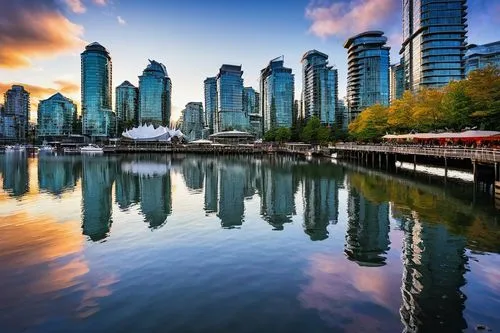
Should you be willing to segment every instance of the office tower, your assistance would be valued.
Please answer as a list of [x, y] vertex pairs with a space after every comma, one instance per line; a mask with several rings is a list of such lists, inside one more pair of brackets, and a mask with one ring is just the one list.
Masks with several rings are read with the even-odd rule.
[[347, 99], [348, 102], [349, 122], [355, 119], [362, 110], [375, 104], [389, 105], [389, 53], [390, 47], [386, 46], [387, 39], [381, 31], [367, 31], [350, 38], [345, 42], [344, 46], [348, 51]]
[[4, 139], [4, 121], [5, 117], [3, 104], [0, 104], [0, 140]]
[[114, 116], [112, 112], [112, 62], [108, 50], [98, 43], [94, 42], [86, 46], [85, 50], [81, 55], [81, 95], [83, 120], [82, 129], [83, 134], [92, 137], [103, 137], [110, 136], [113, 129]]
[[14, 85], [4, 93], [4, 100], [5, 104], [3, 114], [4, 112], [4, 139], [15, 140], [19, 142], [25, 142], [28, 136], [28, 126], [30, 115], [30, 94], [25, 90], [23, 86], [18, 85]]
[[404, 64], [401, 58], [401, 63], [390, 65], [390, 103], [392, 104], [393, 101], [401, 98], [404, 92]]
[[214, 131], [217, 132], [231, 129], [246, 130], [249, 125], [249, 121], [243, 111], [243, 83], [241, 66], [223, 64], [216, 78], [217, 82], [217, 106]]
[[290, 128], [292, 126], [293, 118], [294, 88], [294, 76], [291, 69], [284, 67], [284, 57], [279, 57], [270, 61], [267, 67], [261, 70], [260, 83], [261, 106], [263, 121], [263, 134], [273, 128], [284, 127]]
[[201, 102], [189, 102], [185, 107], [185, 108], [182, 112], [182, 125], [181, 130], [185, 136], [188, 141], [192, 141], [197, 140], [202, 138], [202, 133], [205, 126], [203, 116], [203, 106]]
[[205, 110], [205, 124], [209, 129], [209, 133], [212, 134], [214, 133], [215, 123], [215, 116], [217, 108], [217, 77], [207, 77], [204, 82], [204, 88]]
[[400, 53], [404, 59], [405, 83], [405, 90], [417, 91], [421, 88], [439, 88], [454, 80], [462, 80], [465, 76], [464, 58], [466, 42], [467, 0], [434, 1], [430, 0], [403, 0], [403, 43]]
[[305, 53], [302, 58], [303, 72], [303, 87], [302, 96], [304, 117], [306, 120], [313, 116], [318, 117], [322, 124], [331, 125], [335, 122], [336, 105], [338, 97], [338, 77], [337, 70], [328, 65], [328, 56], [325, 54], [316, 50], [312, 50]]
[[337, 102], [337, 107], [336, 122], [335, 124], [338, 130], [347, 130], [348, 128], [348, 110], [344, 100], [340, 98]]
[[490, 66], [500, 68], [500, 41], [496, 41], [488, 44], [480, 45], [470, 44], [465, 55], [465, 72], [467, 76], [472, 70], [481, 69]]
[[247, 117], [251, 114], [259, 113], [259, 93], [258, 93], [251, 87], [244, 87], [243, 90], [243, 111], [246, 117]]
[[163, 64], [153, 60], [148, 60], [150, 62], [139, 78], [139, 111], [138, 120], [139, 124], [152, 124], [156, 126], [169, 126], [171, 113], [171, 102], [172, 84], [167, 72], [166, 68]]
[[73, 131], [73, 124], [76, 119], [77, 107], [73, 101], [59, 93], [57, 93], [47, 99], [40, 101], [38, 108], [38, 131], [37, 136], [43, 138], [51, 138], [71, 135]]
[[[119, 129], [120, 128], [123, 130], [137, 125], [138, 109], [138, 88], [136, 87], [128, 81], [124, 81], [123, 83], [116, 87], [115, 99], [115, 104], [116, 116]], [[121, 132], [116, 134], [121, 135]]]

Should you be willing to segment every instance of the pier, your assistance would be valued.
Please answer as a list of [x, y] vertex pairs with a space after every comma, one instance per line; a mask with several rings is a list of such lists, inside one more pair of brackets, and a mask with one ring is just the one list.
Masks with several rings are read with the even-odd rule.
[[350, 143], [336, 144], [333, 149], [337, 152], [339, 158], [360, 161], [365, 164], [374, 167], [393, 169], [397, 160], [401, 160], [413, 163], [415, 169], [417, 164], [431, 159], [445, 169], [445, 178], [447, 177], [448, 169], [451, 163], [458, 165], [462, 168], [471, 170], [474, 176], [474, 181], [477, 182], [480, 171], [487, 177], [490, 183], [500, 182], [500, 149], [484, 148], [439, 147], [412, 145], [399, 145], [369, 144], [365, 145]]

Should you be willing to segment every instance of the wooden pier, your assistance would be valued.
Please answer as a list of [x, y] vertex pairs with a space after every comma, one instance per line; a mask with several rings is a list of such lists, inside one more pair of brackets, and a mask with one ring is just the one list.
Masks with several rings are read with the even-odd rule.
[[445, 170], [445, 179], [447, 178], [449, 163], [457, 160], [466, 162], [464, 165], [472, 166], [472, 171], [475, 183], [479, 173], [479, 169], [483, 170], [487, 168], [486, 173], [492, 175], [490, 183], [496, 181], [500, 181], [500, 149], [480, 148], [437, 147], [430, 147], [414, 145], [385, 145], [369, 144], [365, 145], [359, 144], [348, 143], [346, 144], [338, 144], [333, 148], [338, 154], [339, 158], [350, 159], [361, 161], [367, 165], [377, 166], [391, 169], [395, 167], [395, 163], [398, 158], [402, 158], [412, 161], [415, 169], [419, 159], [429, 158], [433, 158], [440, 161]]

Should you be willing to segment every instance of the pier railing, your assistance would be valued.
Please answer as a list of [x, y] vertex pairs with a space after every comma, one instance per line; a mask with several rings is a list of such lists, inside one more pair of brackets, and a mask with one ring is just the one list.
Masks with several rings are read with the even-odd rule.
[[478, 148], [441, 147], [415, 146], [393, 145], [362, 145], [350, 143], [346, 143], [342, 144], [336, 144], [334, 149], [338, 151], [350, 151], [371, 152], [397, 154], [410, 155], [418, 155], [439, 157], [443, 158], [464, 159], [469, 159], [473, 161], [488, 163], [496, 163], [500, 162], [500, 149]]

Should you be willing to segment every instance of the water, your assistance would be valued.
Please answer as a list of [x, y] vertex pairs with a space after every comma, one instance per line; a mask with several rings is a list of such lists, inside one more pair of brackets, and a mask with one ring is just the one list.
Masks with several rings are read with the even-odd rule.
[[0, 155], [0, 332], [403, 332], [474, 332], [479, 324], [500, 331], [500, 221], [491, 198], [475, 192], [469, 183], [451, 184], [399, 173], [394, 175], [347, 165], [335, 165], [328, 161], [295, 161], [289, 158], [219, 157], [185, 155], [165, 156], [76, 156], [28, 158], [21, 155]]

